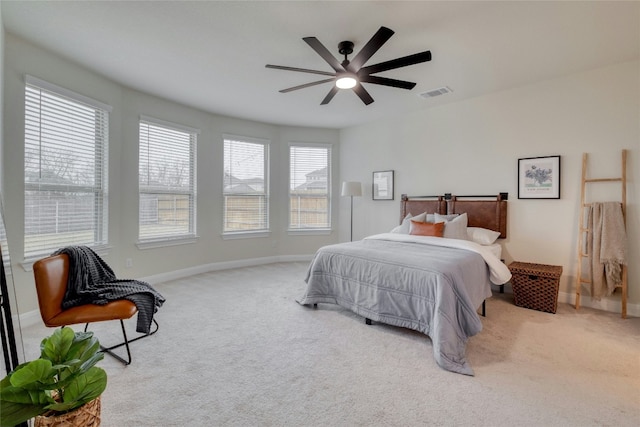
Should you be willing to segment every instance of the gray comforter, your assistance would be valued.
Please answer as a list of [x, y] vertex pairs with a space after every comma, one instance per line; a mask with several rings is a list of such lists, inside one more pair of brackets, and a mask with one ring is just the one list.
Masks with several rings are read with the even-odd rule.
[[472, 376], [473, 371], [466, 359], [466, 343], [468, 338], [480, 332], [483, 326], [476, 311], [484, 299], [491, 296], [489, 268], [482, 255], [465, 249], [437, 246], [409, 241], [394, 241], [383, 239], [366, 239], [361, 241], [331, 245], [319, 249], [309, 267], [306, 279], [307, 287], [305, 293], [297, 302], [304, 305], [319, 303], [334, 303], [351, 310], [357, 314], [376, 321], [420, 331], [431, 338], [436, 362], [444, 369]]

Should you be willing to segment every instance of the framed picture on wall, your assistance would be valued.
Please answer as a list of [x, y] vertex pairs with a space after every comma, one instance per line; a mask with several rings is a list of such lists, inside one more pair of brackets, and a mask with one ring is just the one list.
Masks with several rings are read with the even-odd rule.
[[560, 186], [561, 182], [560, 165], [560, 156], [548, 156], [542, 157], [523, 158], [518, 159], [518, 199], [560, 199]]
[[372, 188], [373, 200], [394, 200], [394, 172], [392, 169], [387, 171], [381, 171], [373, 172], [373, 183]]

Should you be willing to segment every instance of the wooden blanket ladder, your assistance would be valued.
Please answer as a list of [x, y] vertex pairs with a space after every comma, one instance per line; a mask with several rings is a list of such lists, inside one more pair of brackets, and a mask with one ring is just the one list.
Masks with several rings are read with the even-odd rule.
[[[576, 299], [575, 306], [576, 310], [580, 308], [581, 284], [591, 284], [591, 276], [587, 279], [582, 277], [582, 265], [585, 258], [590, 260], [590, 254], [584, 249], [585, 243], [585, 236], [588, 240], [591, 230], [585, 226], [585, 208], [588, 208], [591, 204], [586, 202], [586, 187], [588, 183], [603, 182], [621, 182], [621, 201], [623, 217], [626, 225], [626, 166], [627, 150], [622, 149], [621, 177], [617, 178], [587, 178], [587, 167], [588, 153], [583, 153], [582, 166], [581, 195], [579, 229], [578, 254], [578, 265], [576, 279]], [[621, 289], [621, 318], [627, 318], [627, 287], [628, 283], [627, 270], [627, 265], [622, 265], [622, 280], [621, 285], [617, 287]]]

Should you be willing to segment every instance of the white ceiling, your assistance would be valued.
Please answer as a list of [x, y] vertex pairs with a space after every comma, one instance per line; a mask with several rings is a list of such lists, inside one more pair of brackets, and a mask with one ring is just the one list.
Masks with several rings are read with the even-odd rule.
[[[388, 2], [270, 2], [92, 1], [1, 1], [5, 30], [46, 48], [126, 86], [213, 113], [283, 125], [342, 128], [577, 72], [640, 58], [640, 2], [460, 2], [454, 1]], [[278, 90], [324, 78], [316, 75], [264, 68], [266, 63], [329, 71], [333, 71], [301, 38], [315, 35], [338, 59], [337, 44], [344, 39], [355, 42], [355, 54], [382, 25], [391, 28], [396, 34], [369, 60], [368, 65], [427, 50], [432, 51], [433, 61], [379, 74], [387, 77], [417, 82], [413, 91], [364, 84], [376, 102], [366, 107], [352, 91], [340, 91], [328, 106], [319, 104], [332, 86], [328, 83], [284, 94]], [[418, 93], [447, 85], [455, 92], [426, 100]]]

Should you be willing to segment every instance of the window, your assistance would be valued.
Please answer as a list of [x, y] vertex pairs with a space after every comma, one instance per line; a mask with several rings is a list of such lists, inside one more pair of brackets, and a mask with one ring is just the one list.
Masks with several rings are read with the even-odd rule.
[[223, 234], [255, 232], [265, 232], [269, 230], [269, 196], [268, 165], [269, 141], [252, 138], [224, 135], [224, 176], [223, 185], [224, 205]]
[[108, 243], [107, 165], [108, 141], [108, 120], [111, 107], [94, 100], [32, 77], [26, 75], [25, 100], [25, 208], [24, 259], [34, 259], [51, 253], [61, 247], [72, 245], [85, 245], [95, 247]]
[[176, 242], [196, 238], [196, 147], [198, 130], [142, 116], [139, 125], [139, 242]]
[[290, 183], [289, 187], [290, 199], [289, 230], [297, 230], [330, 229], [331, 225], [330, 193], [331, 183], [331, 147], [328, 145], [290, 144]]

